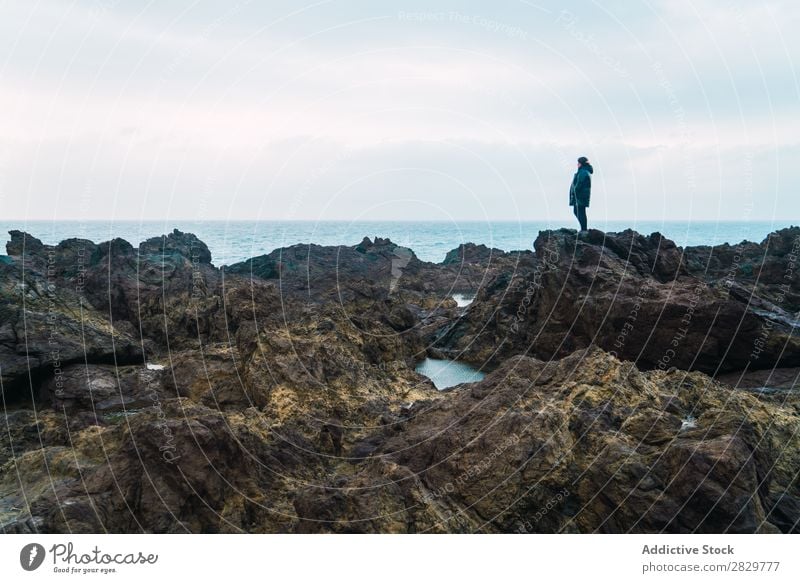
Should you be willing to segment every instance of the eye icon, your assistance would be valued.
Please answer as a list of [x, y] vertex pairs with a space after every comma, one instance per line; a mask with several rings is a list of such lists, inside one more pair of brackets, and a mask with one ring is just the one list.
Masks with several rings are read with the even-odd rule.
[[27, 571], [33, 571], [40, 567], [45, 558], [45, 550], [43, 546], [37, 543], [30, 543], [23, 547], [20, 553], [20, 563], [23, 569]]

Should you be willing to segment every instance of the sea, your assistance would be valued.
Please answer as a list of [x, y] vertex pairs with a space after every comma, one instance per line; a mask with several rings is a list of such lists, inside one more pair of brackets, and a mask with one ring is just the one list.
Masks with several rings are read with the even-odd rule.
[[[48, 244], [55, 244], [67, 238], [85, 238], [97, 243], [119, 237], [135, 245], [146, 239], [168, 233], [175, 229], [196, 234], [211, 250], [213, 263], [218, 266], [234, 263], [294, 244], [356, 245], [365, 237], [382, 237], [413, 250], [419, 259], [440, 263], [449, 251], [464, 243], [483, 244], [506, 251], [532, 249], [532, 244], [541, 229], [575, 228], [575, 224], [534, 221], [473, 221], [451, 222], [417, 221], [201, 221], [189, 219], [160, 221], [0, 221], [0, 229], [4, 234], [13, 229], [25, 231]], [[732, 244], [746, 240], [760, 242], [771, 232], [800, 222], [776, 220], [769, 221], [627, 221], [615, 220], [595, 221], [589, 226], [607, 232], [616, 232], [631, 228], [645, 235], [658, 231], [681, 246]]]

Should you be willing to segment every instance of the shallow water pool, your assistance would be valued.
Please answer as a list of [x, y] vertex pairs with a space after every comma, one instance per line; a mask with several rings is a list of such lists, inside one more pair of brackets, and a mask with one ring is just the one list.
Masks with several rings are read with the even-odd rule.
[[481, 380], [485, 377], [484, 373], [479, 371], [471, 366], [464, 363], [452, 360], [427, 358], [415, 367], [416, 372], [428, 377], [433, 382], [437, 389], [442, 390], [463, 383], [476, 382]]
[[473, 301], [475, 297], [474, 295], [460, 294], [453, 294], [453, 298], [456, 302], [458, 307], [466, 307], [470, 305]]

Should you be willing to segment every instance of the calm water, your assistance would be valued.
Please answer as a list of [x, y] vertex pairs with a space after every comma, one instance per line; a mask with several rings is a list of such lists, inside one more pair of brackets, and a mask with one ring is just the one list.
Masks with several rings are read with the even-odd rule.
[[470, 305], [476, 296], [472, 295], [458, 294], [453, 294], [453, 298], [456, 302], [458, 307], [465, 307]]
[[419, 373], [431, 379], [437, 389], [441, 390], [447, 388], [463, 383], [476, 382], [482, 380], [485, 376], [485, 374], [466, 364], [456, 361], [439, 359], [427, 358], [414, 369]]
[[[532, 248], [532, 242], [540, 230], [563, 227], [574, 228], [573, 223], [523, 222], [382, 222], [242, 221], [236, 222], [179, 220], [175, 221], [128, 221], [106, 222], [68, 221], [50, 222], [0, 221], [0, 229], [4, 234], [11, 229], [24, 230], [39, 238], [46, 244], [54, 244], [71, 237], [85, 238], [98, 242], [120, 237], [134, 244], [148, 238], [171, 232], [175, 228], [196, 234], [210, 247], [215, 265], [229, 264], [269, 252], [277, 248], [299, 243], [314, 243], [322, 245], [355, 245], [365, 237], [387, 237], [398, 244], [412, 248], [420, 259], [437, 262], [442, 261], [447, 252], [466, 242], [480, 243], [507, 251]], [[792, 225], [788, 219], [784, 222], [774, 221], [719, 222], [610, 221], [595, 222], [589, 226], [610, 232], [632, 228], [644, 234], [659, 231], [681, 246], [706, 244], [737, 243], [743, 240], [762, 241], [769, 232]]]

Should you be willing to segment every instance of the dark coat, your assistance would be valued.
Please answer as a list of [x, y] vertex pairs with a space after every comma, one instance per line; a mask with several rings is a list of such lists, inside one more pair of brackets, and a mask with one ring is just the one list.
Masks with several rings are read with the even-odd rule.
[[577, 203], [581, 206], [589, 207], [591, 191], [591, 175], [593, 171], [592, 165], [587, 163], [580, 166], [574, 176], [570, 188], [569, 205], [573, 206]]

